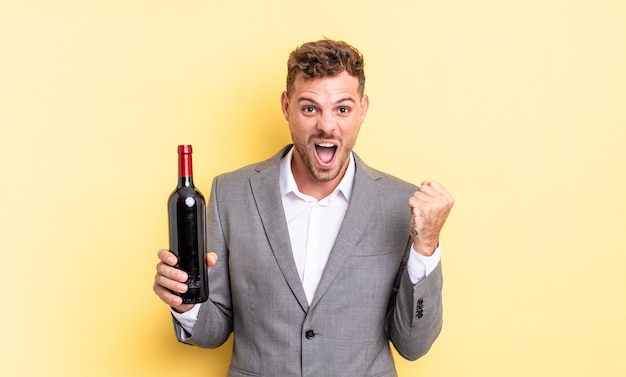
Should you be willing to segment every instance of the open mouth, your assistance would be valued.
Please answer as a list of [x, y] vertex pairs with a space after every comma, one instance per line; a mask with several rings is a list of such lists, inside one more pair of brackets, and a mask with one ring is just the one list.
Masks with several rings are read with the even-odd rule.
[[333, 162], [337, 148], [336, 144], [328, 143], [316, 143], [315, 146], [316, 154], [319, 162], [323, 165], [329, 165]]

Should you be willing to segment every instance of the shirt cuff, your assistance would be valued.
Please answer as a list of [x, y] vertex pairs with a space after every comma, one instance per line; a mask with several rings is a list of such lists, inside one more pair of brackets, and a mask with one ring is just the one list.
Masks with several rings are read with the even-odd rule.
[[417, 253], [412, 245], [410, 255], [407, 264], [407, 269], [411, 282], [415, 284], [422, 280], [436, 268], [441, 259], [440, 250], [440, 246], [438, 245], [434, 253], [430, 256], [425, 256]]
[[173, 316], [182, 328], [180, 335], [181, 339], [185, 340], [190, 337], [193, 332], [198, 316], [200, 308], [200, 304], [196, 304], [193, 308], [183, 313], [179, 313], [174, 310], [171, 307], [170, 310]]

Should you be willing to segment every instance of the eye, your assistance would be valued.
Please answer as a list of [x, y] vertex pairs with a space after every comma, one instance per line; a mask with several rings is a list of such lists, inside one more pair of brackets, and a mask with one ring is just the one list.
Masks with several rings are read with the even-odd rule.
[[342, 115], [348, 115], [350, 113], [351, 109], [352, 108], [346, 107], [339, 107], [338, 109], [338, 113]]
[[311, 106], [304, 106], [302, 109], [303, 113], [308, 114], [314, 113], [316, 111], [315, 107]]

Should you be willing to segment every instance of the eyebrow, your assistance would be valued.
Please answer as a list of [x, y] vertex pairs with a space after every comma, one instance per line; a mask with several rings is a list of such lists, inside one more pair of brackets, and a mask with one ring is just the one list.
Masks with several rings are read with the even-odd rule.
[[[298, 103], [305, 102], [310, 102], [314, 104], [319, 106], [320, 104], [316, 101], [313, 99], [309, 97], [301, 97], [299, 98], [298, 99]], [[356, 101], [351, 97], [343, 97], [333, 103], [335, 104], [339, 104], [345, 102], [349, 102], [356, 103]]]

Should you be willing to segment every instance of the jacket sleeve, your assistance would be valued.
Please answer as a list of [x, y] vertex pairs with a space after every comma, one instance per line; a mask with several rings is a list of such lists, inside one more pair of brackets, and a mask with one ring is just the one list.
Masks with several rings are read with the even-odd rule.
[[410, 360], [416, 360], [427, 353], [440, 333], [442, 328], [443, 311], [442, 300], [442, 283], [443, 285], [441, 262], [435, 269], [422, 280], [416, 284], [412, 284], [406, 268], [402, 268], [399, 273], [399, 280], [395, 294], [390, 303], [387, 319], [387, 335], [400, 355], [404, 358]]

